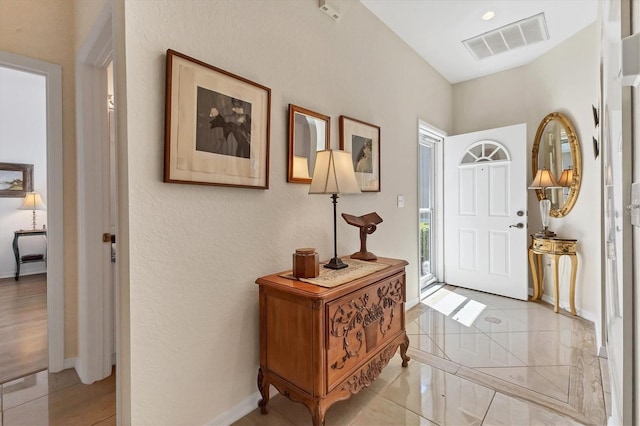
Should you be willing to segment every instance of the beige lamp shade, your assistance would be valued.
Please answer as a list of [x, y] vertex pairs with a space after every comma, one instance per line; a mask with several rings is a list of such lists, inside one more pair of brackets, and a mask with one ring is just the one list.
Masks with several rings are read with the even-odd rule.
[[46, 210], [46, 206], [41, 197], [39, 193], [33, 192], [28, 192], [25, 196], [23, 203], [19, 209], [26, 210]]
[[555, 178], [548, 168], [538, 169], [538, 170], [532, 182], [529, 187], [529, 189], [541, 189], [543, 190], [547, 188], [560, 187], [560, 185]]
[[36, 228], [36, 210], [46, 210], [46, 206], [41, 197], [38, 193], [34, 192], [28, 192], [25, 196], [23, 203], [19, 209], [32, 211], [32, 229], [35, 230]]
[[573, 182], [573, 168], [564, 169], [559, 180], [558, 181], [559, 185], [563, 187], [571, 187], [571, 186]]
[[301, 178], [310, 179], [309, 173], [308, 158], [301, 156], [293, 156], [293, 177], [297, 178]]
[[353, 194], [361, 192], [360, 188], [356, 179], [351, 154], [345, 151], [333, 150], [323, 150], [317, 152], [316, 161], [312, 181], [310, 187], [309, 194]]

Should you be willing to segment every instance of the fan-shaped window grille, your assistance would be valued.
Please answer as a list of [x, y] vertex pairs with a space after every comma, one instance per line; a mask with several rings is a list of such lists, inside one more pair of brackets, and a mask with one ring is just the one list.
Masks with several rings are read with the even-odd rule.
[[499, 143], [494, 141], [484, 140], [475, 143], [469, 146], [463, 156], [460, 162], [460, 165], [466, 165], [483, 162], [489, 162], [510, 161], [510, 157], [506, 148]]

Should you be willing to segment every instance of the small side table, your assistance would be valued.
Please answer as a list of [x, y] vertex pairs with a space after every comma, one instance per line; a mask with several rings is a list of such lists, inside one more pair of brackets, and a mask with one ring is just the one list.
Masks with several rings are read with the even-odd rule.
[[533, 279], [533, 295], [532, 300], [537, 300], [542, 297], [543, 289], [543, 278], [542, 255], [546, 254], [551, 255], [554, 259], [554, 288], [555, 304], [554, 311], [559, 313], [559, 290], [558, 267], [560, 257], [564, 255], [570, 256], [572, 265], [570, 283], [570, 293], [569, 297], [571, 314], [576, 316], [575, 303], [575, 284], [577, 268], [577, 263], [576, 248], [577, 240], [573, 239], [553, 238], [538, 237], [531, 235], [532, 241], [528, 251], [529, 260]]
[[38, 254], [26, 254], [21, 256], [18, 243], [20, 237], [43, 235], [46, 239], [47, 229], [36, 229], [34, 230], [19, 230], [14, 232], [13, 244], [12, 244], [16, 262], [16, 269], [15, 280], [18, 281], [20, 273], [20, 265], [25, 263], [40, 262], [46, 262], [47, 260], [46, 252]]

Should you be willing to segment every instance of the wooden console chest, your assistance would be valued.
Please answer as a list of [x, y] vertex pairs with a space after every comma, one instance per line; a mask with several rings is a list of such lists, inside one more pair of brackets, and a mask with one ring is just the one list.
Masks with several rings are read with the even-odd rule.
[[260, 287], [259, 299], [260, 313], [260, 367], [258, 373], [258, 385], [262, 398], [259, 404], [262, 414], [268, 414], [269, 386], [273, 385], [282, 394], [292, 400], [305, 404], [311, 412], [314, 426], [323, 425], [327, 409], [336, 401], [347, 399], [372, 383], [400, 347], [403, 368], [410, 359], [406, 354], [409, 343], [405, 329], [405, 261], [380, 257], [377, 262], [390, 265], [384, 269], [333, 288], [326, 288], [283, 277], [277, 274], [259, 278], [256, 282]]

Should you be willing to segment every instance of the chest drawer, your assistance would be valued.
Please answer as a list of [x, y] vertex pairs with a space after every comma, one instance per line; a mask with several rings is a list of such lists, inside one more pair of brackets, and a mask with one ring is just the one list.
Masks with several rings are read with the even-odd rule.
[[553, 243], [551, 240], [536, 240], [534, 239], [532, 243], [533, 249], [538, 251], [545, 252], [551, 252]]
[[405, 274], [401, 273], [394, 275], [341, 298], [327, 303], [326, 309], [327, 315], [327, 385], [329, 391], [365, 359], [373, 354], [377, 349], [404, 329]]

